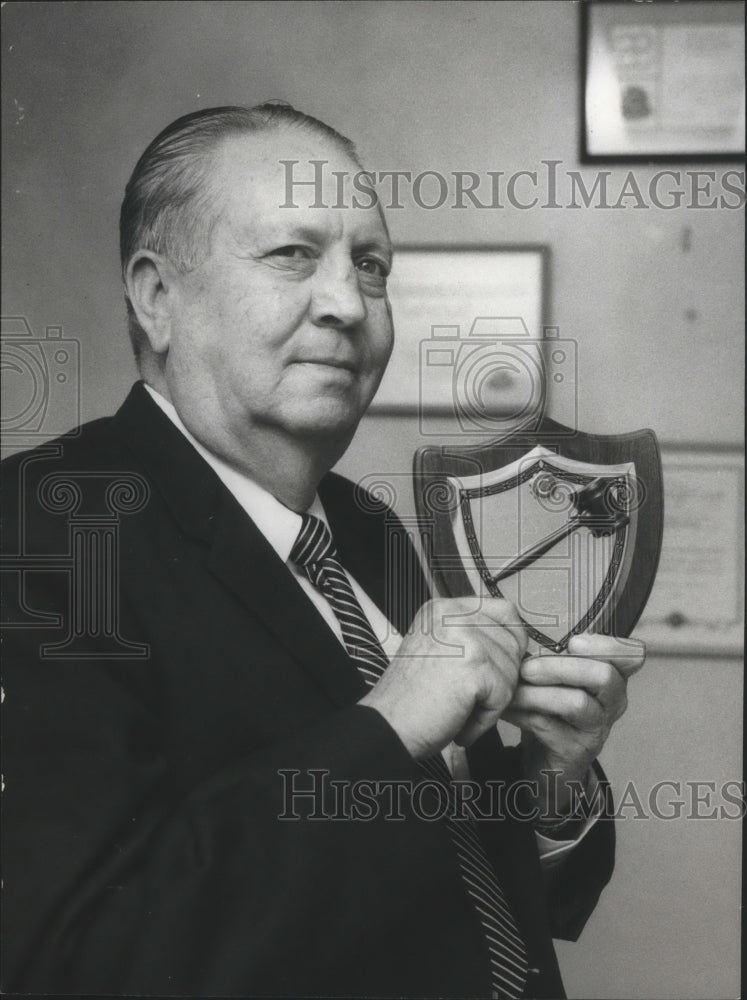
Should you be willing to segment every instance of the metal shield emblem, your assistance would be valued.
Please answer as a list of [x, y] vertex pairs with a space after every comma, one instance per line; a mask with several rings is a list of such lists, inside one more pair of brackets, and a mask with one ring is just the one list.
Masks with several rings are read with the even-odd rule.
[[423, 447], [415, 456], [415, 496], [423, 547], [439, 592], [444, 596], [483, 594], [509, 598], [518, 608], [533, 647], [564, 651], [572, 634], [588, 631], [628, 636], [643, 610], [654, 579], [661, 545], [663, 510], [661, 467], [655, 434], [647, 430], [625, 435], [605, 436], [575, 433], [547, 419], [536, 432], [515, 434], [477, 447]]

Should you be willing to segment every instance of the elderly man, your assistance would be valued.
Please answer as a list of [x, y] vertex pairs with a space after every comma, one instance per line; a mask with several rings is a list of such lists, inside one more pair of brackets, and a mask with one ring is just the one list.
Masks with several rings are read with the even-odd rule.
[[[127, 187], [121, 215], [121, 251], [131, 334], [142, 378], [116, 415], [6, 464], [6, 550], [26, 554], [13, 578], [27, 623], [6, 632], [6, 991], [223, 995], [558, 996], [563, 993], [550, 936], [577, 937], [612, 870], [612, 823], [573, 813], [568, 781], [598, 788], [594, 759], [625, 704], [626, 679], [643, 661], [611, 637], [577, 636], [570, 655], [525, 659], [526, 637], [515, 609], [499, 600], [430, 602], [409, 551], [392, 567], [385, 543], [392, 513], [329, 471], [345, 451], [379, 384], [391, 351], [393, 332], [386, 287], [393, 251], [379, 206], [338, 193], [361, 168], [349, 139], [285, 105], [201, 110], [170, 125], [144, 152]], [[102, 581], [61, 573], [74, 519], [97, 511], [117, 475], [139, 488], [142, 501], [121, 517], [111, 556], [116, 582], [110, 653], [100, 645], [104, 629], [78, 627], [81, 601], [90, 609]], [[465, 816], [448, 807], [426, 822], [423, 803], [392, 792], [420, 785], [450, 808], [456, 800], [454, 777], [506, 786], [524, 779], [521, 814], [540, 816], [535, 825], [496, 805]], [[297, 187], [288, 206], [286, 163], [325, 162], [324, 189]], [[496, 728], [500, 716], [523, 728], [522, 751], [503, 750]], [[395, 572], [402, 580], [403, 601], [393, 601], [384, 583]], [[58, 501], [62, 482], [75, 497], [74, 507]], [[357, 788], [357, 813], [339, 794]]]

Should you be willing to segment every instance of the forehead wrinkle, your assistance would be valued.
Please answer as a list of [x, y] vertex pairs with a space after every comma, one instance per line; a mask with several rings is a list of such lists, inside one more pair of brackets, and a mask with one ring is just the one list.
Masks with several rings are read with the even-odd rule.
[[[329, 226], [323, 225], [315, 225], [305, 222], [292, 222], [289, 226], [281, 216], [273, 216], [262, 212], [260, 206], [244, 219], [238, 219], [233, 215], [227, 219], [228, 227], [232, 235], [238, 242], [255, 241], [271, 244], [291, 243], [295, 241], [318, 244], [327, 244], [330, 240]], [[332, 233], [332, 240], [338, 239], [341, 233]]]
[[[237, 242], [256, 241], [257, 237], [286, 240], [295, 236], [321, 242], [329, 239], [330, 230], [337, 239], [344, 235], [346, 222], [352, 212], [356, 221], [363, 220], [362, 233], [353, 226], [351, 242], [357, 247], [377, 249], [391, 257], [393, 248], [382, 206], [379, 198], [372, 207], [342, 210], [318, 208], [308, 205], [285, 209], [281, 207], [286, 196], [284, 174], [278, 171], [282, 159], [322, 158], [327, 160], [329, 172], [343, 163], [358, 172], [360, 165], [345, 155], [340, 159], [340, 150], [294, 130], [280, 129], [251, 135], [241, 134], [225, 137], [213, 151], [213, 169], [209, 176], [211, 187], [220, 205], [220, 216]], [[331, 204], [335, 202], [336, 192], [324, 192], [324, 199]], [[238, 166], [243, 178], [236, 183], [236, 174], [231, 173]], [[287, 224], [289, 213], [299, 220], [291, 226]], [[360, 214], [374, 212], [372, 225], [368, 225], [369, 216]], [[244, 211], [239, 216], [237, 198]], [[276, 187], [279, 200], [272, 198]], [[325, 173], [325, 179], [329, 181], [331, 174]]]

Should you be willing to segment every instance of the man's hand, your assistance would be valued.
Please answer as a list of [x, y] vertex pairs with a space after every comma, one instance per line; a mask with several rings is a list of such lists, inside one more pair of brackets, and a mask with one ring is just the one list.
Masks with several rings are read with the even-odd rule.
[[508, 601], [490, 598], [456, 598], [428, 602], [419, 611], [410, 634], [406, 636], [387, 671], [359, 703], [377, 709], [390, 724], [415, 759], [422, 759], [437, 753], [452, 740], [467, 746], [495, 724], [511, 700], [517, 684], [520, 664], [527, 645], [526, 633], [515, 608]]
[[[565, 784], [568, 780], [583, 783], [590, 766], [601, 750], [613, 725], [627, 709], [627, 679], [640, 669], [645, 659], [645, 646], [637, 640], [600, 635], [582, 634], [570, 639], [567, 654], [528, 657], [521, 666], [520, 680], [511, 703], [502, 718], [521, 727], [525, 777], [540, 782], [539, 809], [562, 813], [568, 806], [570, 791]], [[559, 771], [557, 782], [550, 782], [543, 776], [542, 771]]]

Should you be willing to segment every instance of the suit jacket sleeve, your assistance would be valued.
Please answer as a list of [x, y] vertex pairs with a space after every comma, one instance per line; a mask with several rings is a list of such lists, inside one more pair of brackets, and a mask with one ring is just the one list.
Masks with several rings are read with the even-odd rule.
[[[470, 927], [470, 915], [461, 904], [458, 876], [449, 874], [448, 848], [438, 832], [419, 823], [385, 822], [386, 796], [368, 795], [381, 817], [356, 823], [343, 821], [332, 782], [386, 781], [411, 777], [412, 763], [393, 732], [375, 711], [356, 706], [331, 712], [323, 720], [189, 782], [177, 778], [163, 743], [168, 724], [134, 663], [115, 666], [98, 661], [43, 665], [22, 656], [14, 640], [6, 648], [9, 708], [6, 725], [5, 871], [5, 988], [21, 992], [211, 995], [392, 994], [398, 985], [414, 995], [422, 991], [429, 935], [459, 938], [459, 921]], [[397, 937], [408, 927], [410, 949], [420, 958], [420, 981]], [[393, 965], [382, 979], [381, 956], [391, 956]], [[370, 932], [370, 948], [361, 948], [361, 934]], [[475, 943], [473, 959], [479, 969], [481, 957]]]

